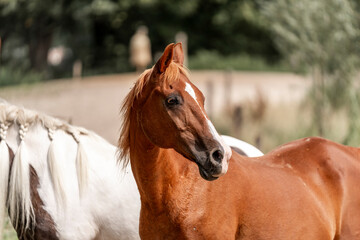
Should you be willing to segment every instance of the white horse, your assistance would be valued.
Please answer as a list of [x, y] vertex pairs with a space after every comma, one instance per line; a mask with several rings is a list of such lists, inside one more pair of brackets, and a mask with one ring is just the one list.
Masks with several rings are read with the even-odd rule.
[[101, 239], [139, 239], [138, 231], [140, 203], [139, 193], [130, 168], [123, 170], [118, 166], [116, 148], [97, 135], [84, 129], [72, 126], [60, 120], [41, 114], [6, 104], [0, 104], [0, 224], [2, 228], [7, 206], [11, 220], [20, 239], [59, 239], [78, 240]]
[[244, 155], [250, 157], [259, 157], [264, 155], [259, 149], [250, 144], [243, 141], [230, 136], [222, 135], [222, 137], [226, 143], [228, 145], [235, 151], [242, 155]]
[[[124, 171], [117, 163], [117, 148], [97, 135], [82, 128], [72, 126], [60, 120], [35, 112], [4, 103], [0, 103], [0, 236], [7, 207], [10, 217], [20, 239], [62, 239], [66, 240], [113, 239], [139, 239], [138, 230], [140, 207], [139, 193], [129, 165]], [[223, 136], [225, 142], [237, 151], [242, 151], [245, 155], [253, 157], [263, 155], [260, 151], [247, 143], [231, 137]]]

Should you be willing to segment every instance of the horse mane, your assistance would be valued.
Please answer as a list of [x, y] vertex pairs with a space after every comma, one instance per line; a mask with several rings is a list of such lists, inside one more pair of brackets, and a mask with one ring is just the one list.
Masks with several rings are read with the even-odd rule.
[[[118, 155], [119, 155], [118, 159], [123, 165], [123, 169], [127, 166], [130, 160], [129, 158], [130, 150], [130, 123], [132, 112], [134, 108], [134, 102], [138, 99], [147, 83], [149, 82], [151, 74], [155, 67], [146, 70], [141, 74], [131, 90], [125, 98], [122, 105], [120, 112], [122, 114], [123, 120], [120, 130], [120, 136], [118, 142]], [[189, 74], [188, 70], [184, 67], [173, 61], [172, 61], [167, 68], [164, 73], [161, 74], [159, 80], [160, 80], [169, 84], [179, 79], [180, 73], [184, 75], [189, 78]]]
[[[15, 228], [20, 229], [20, 235], [24, 233], [30, 226], [30, 224], [35, 225], [35, 220], [34, 211], [31, 200], [30, 181], [30, 167], [28, 162], [24, 153], [24, 142], [27, 141], [26, 134], [30, 128], [39, 124], [43, 126], [48, 132], [50, 143], [47, 160], [54, 189], [55, 196], [60, 205], [66, 203], [66, 196], [62, 180], [62, 174], [59, 167], [61, 163], [57, 161], [54, 152], [54, 133], [59, 130], [71, 135], [78, 146], [76, 161], [76, 166], [80, 197], [87, 183], [87, 158], [81, 143], [81, 135], [91, 135], [86, 129], [73, 126], [61, 120], [33, 111], [22, 108], [0, 101], [0, 173], [1, 177], [0, 188], [0, 239], [2, 234], [3, 218], [5, 215], [6, 207], [10, 210], [9, 214]], [[13, 126], [17, 126], [18, 128], [20, 143], [14, 157], [11, 170], [9, 164], [9, 151], [6, 142], [7, 129]], [[24, 226], [19, 226], [20, 222]]]

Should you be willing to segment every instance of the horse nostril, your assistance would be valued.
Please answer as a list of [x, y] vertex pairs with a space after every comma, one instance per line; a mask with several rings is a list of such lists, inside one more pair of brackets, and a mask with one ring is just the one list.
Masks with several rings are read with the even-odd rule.
[[221, 162], [223, 158], [223, 154], [221, 150], [216, 150], [212, 153], [212, 157], [216, 162], [221, 163]]

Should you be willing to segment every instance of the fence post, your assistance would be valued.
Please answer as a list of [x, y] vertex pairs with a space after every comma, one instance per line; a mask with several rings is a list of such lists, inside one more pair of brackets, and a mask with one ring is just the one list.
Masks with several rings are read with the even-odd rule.
[[207, 107], [207, 113], [210, 119], [212, 119], [213, 115], [213, 104], [214, 88], [214, 84], [212, 80], [213, 79], [209, 79], [206, 83], [206, 87], [207, 99], [206, 103]]
[[2, 39], [0, 36], [0, 68], [2, 64]]
[[225, 107], [225, 111], [229, 114], [231, 115], [232, 103], [232, 71], [230, 70], [228, 70], [224, 72], [224, 79], [225, 77], [224, 84]]
[[73, 65], [73, 79], [76, 80], [80, 80], [82, 77], [82, 61], [80, 60], [76, 60], [74, 64]]
[[184, 56], [184, 61], [183, 65], [187, 67], [188, 65], [188, 56], [187, 45], [188, 37], [186, 33], [181, 31], [182, 32], [178, 32], [175, 36], [175, 40], [177, 43], [180, 42], [182, 43], [182, 45]]

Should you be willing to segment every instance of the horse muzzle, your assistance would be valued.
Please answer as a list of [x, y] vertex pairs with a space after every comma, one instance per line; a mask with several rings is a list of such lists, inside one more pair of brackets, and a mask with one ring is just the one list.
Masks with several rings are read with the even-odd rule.
[[195, 161], [198, 166], [201, 177], [209, 181], [215, 180], [222, 176], [227, 172], [228, 168], [228, 159], [226, 155], [224, 154], [224, 150], [220, 147], [212, 150], [203, 161]]

